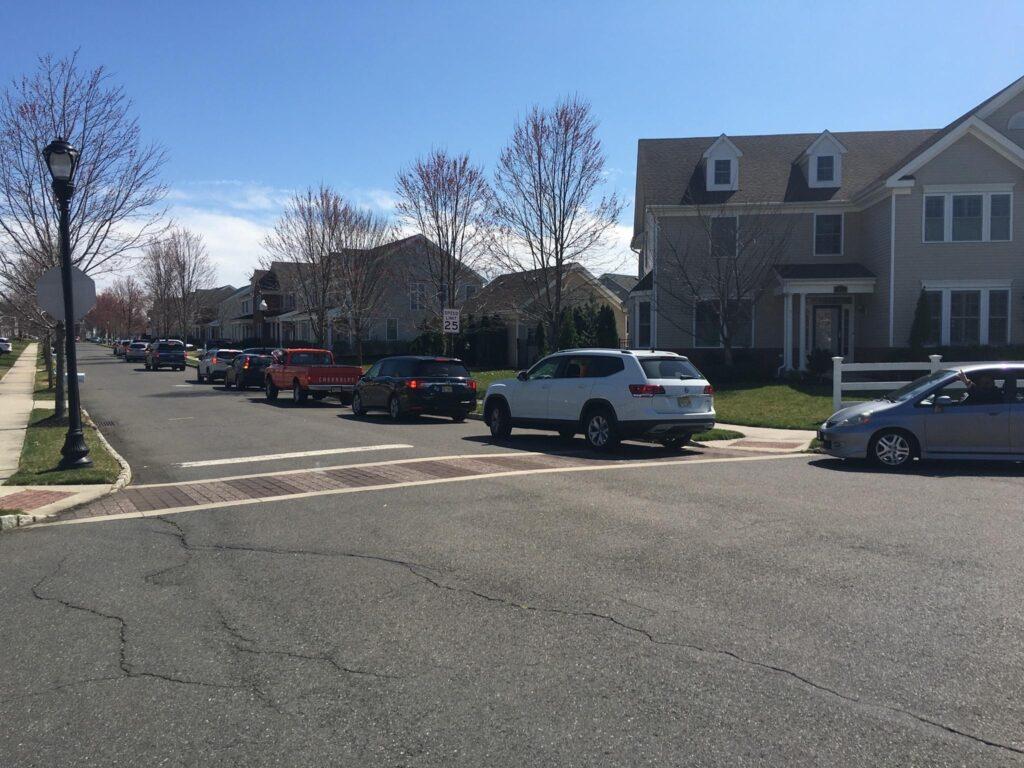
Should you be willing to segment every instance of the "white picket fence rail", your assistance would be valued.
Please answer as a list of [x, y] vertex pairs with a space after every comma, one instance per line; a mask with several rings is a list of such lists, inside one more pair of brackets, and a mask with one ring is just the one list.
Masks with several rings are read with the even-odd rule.
[[943, 367], [959, 367], [970, 363], [948, 362], [942, 364], [942, 355], [929, 355], [929, 360], [922, 362], [890, 363], [843, 363], [844, 357], [833, 357], [833, 408], [838, 411], [843, 405], [843, 392], [889, 391], [908, 384], [910, 380], [860, 381], [844, 381], [844, 373], [867, 372], [890, 372], [917, 371], [923, 373], [936, 371]]

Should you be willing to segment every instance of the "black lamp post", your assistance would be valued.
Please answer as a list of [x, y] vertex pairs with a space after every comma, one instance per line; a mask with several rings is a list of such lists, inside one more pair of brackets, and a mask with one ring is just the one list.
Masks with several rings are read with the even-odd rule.
[[92, 465], [82, 428], [75, 337], [75, 318], [73, 306], [69, 221], [69, 204], [74, 191], [73, 179], [80, 153], [63, 139], [56, 139], [42, 151], [53, 181], [52, 186], [59, 206], [59, 242], [64, 311], [69, 426], [61, 452], [63, 457], [60, 463], [62, 469], [87, 467]]

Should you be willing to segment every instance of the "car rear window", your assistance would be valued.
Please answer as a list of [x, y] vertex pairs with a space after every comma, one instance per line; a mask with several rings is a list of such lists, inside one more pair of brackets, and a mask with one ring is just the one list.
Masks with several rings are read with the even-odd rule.
[[184, 350], [184, 345], [180, 343], [170, 342], [162, 342], [158, 344], [158, 351], [180, 351]]
[[327, 353], [305, 352], [300, 353], [293, 353], [290, 358], [290, 365], [328, 365], [332, 364], [331, 356]]
[[138, 342], [140, 343], [132, 343], [129, 348], [138, 349], [139, 349], [147, 347], [147, 344], [142, 342]]
[[233, 360], [239, 353], [238, 351], [222, 350], [218, 350], [215, 356], [219, 359], [228, 360]]
[[698, 370], [687, 360], [679, 358], [641, 358], [639, 361], [648, 379], [698, 379], [702, 377]]
[[469, 378], [470, 374], [467, 368], [461, 363], [450, 361], [418, 361], [415, 366], [415, 376], [428, 377], [438, 377]]

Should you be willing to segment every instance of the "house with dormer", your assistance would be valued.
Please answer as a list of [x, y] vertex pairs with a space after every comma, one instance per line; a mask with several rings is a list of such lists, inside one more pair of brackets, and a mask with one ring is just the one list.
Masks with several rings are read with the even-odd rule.
[[755, 226], [765, 228], [767, 220], [786, 234], [759, 278], [762, 289], [752, 293], [729, 340], [732, 346], [777, 353], [784, 369], [804, 368], [812, 349], [863, 361], [906, 347], [919, 302], [925, 303], [929, 343], [937, 348], [1003, 347], [1024, 342], [1024, 219], [1014, 194], [1024, 188], [1024, 77], [939, 129], [928, 129], [655, 139], [639, 140], [632, 246], [639, 256], [639, 279], [628, 300], [633, 344], [690, 352], [721, 348], [720, 298], [702, 297], [700, 286], [691, 286], [689, 301], [681, 296], [679, 245], [704, 242], [708, 259], [732, 253]]

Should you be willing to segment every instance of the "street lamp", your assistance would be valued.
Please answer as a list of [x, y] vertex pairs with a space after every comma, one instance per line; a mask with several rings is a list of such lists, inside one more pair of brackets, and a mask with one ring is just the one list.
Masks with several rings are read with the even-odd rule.
[[61, 452], [63, 458], [59, 464], [62, 469], [87, 467], [92, 465], [82, 429], [75, 336], [75, 318], [73, 305], [69, 221], [69, 204], [74, 191], [74, 174], [78, 164], [79, 152], [63, 139], [57, 139], [49, 144], [42, 152], [52, 178], [52, 187], [59, 206], [59, 243], [64, 312], [66, 368], [69, 418], [69, 426]]
[[269, 308], [265, 298], [262, 297], [257, 308], [259, 313], [259, 337], [258, 346], [264, 346], [264, 341], [265, 337], [264, 326], [265, 318], [264, 314]]

